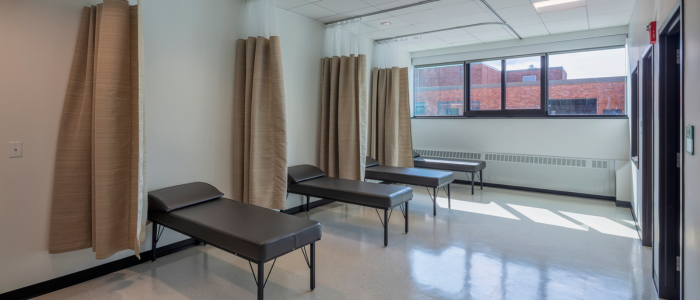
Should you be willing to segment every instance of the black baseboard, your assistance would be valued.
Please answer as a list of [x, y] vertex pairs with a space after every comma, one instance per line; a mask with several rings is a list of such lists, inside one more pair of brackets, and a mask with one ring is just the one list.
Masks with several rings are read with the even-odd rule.
[[[290, 214], [295, 214], [306, 211], [306, 205], [304, 201], [304, 204], [294, 207], [288, 209], [282, 210], [283, 213]], [[309, 203], [310, 209], [311, 209], [328, 204], [332, 203], [335, 201], [326, 199], [322, 199]]]
[[[490, 187], [508, 189], [541, 193], [570, 196], [602, 200], [616, 201], [615, 197], [611, 196], [604, 196], [588, 194], [570, 192], [551, 190], [535, 188], [524, 187], [507, 185], [490, 183], [484, 182], [483, 185], [485, 187]], [[463, 180], [454, 180], [454, 183], [464, 184], [471, 185], [471, 181]], [[479, 189], [479, 182], [475, 182], [475, 189]]]
[[[146, 262], [151, 261], [151, 252], [147, 251], [140, 254], [141, 259], [136, 258], [136, 256], [131, 256], [84, 270], [15, 290], [0, 294], [0, 300], [21, 299], [27, 299], [37, 297], [46, 294], [115, 272]], [[157, 257], [161, 257], [170, 254], [181, 251], [199, 244], [196, 240], [192, 238], [157, 248]]]
[[628, 208], [632, 208], [632, 206], [631, 202], [625, 201], [621, 201], [615, 200], [616, 204], [616, 207]]

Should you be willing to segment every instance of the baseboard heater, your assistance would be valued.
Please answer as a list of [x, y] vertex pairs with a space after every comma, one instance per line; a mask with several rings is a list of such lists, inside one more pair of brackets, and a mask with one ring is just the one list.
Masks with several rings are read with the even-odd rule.
[[[470, 152], [425, 150], [415, 149], [422, 156], [464, 159], [473, 159], [486, 161], [486, 168], [483, 173], [485, 182], [502, 185], [546, 190], [595, 195], [609, 197], [615, 197], [615, 160], [609, 159], [600, 159], [565, 157], [545, 156], [505, 153], [483, 152]], [[465, 174], [455, 173], [455, 180], [470, 180]]]

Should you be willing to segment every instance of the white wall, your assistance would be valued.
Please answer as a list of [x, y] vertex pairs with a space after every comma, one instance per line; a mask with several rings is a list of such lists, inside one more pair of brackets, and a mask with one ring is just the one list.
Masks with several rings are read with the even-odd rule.
[[[696, 151], [695, 155], [684, 154], [683, 160], [684, 164], [685, 207], [684, 220], [685, 239], [683, 250], [684, 292], [683, 299], [700, 299], [700, 285], [696, 284], [700, 281], [700, 218], [696, 217], [700, 214], [700, 171], [700, 154]], [[684, 1], [684, 25], [683, 50], [684, 60], [683, 65], [684, 75], [684, 126], [692, 125], [700, 129], [700, 102], [696, 101], [700, 98], [700, 68], [700, 54], [697, 50], [700, 46], [700, 1]], [[695, 139], [700, 141], [700, 136], [696, 132]], [[696, 141], [694, 146], [699, 147], [700, 143]]]
[[[82, 8], [93, 0], [16, 0], [0, 2], [0, 118], [0, 143], [3, 149], [8, 141], [23, 141], [23, 157], [9, 159], [4, 149], [0, 154], [0, 236], [4, 241], [0, 245], [0, 294], [6, 292], [133, 255], [133, 251], [122, 251], [108, 259], [97, 261], [90, 249], [55, 255], [47, 254], [53, 170], [58, 129]], [[231, 124], [235, 44], [237, 33], [236, 14], [241, 2], [228, 0], [209, 0], [205, 6], [193, 1], [151, 0], [143, 2], [146, 66], [148, 178], [150, 189], [198, 180], [210, 182], [226, 193], [231, 193]], [[160, 246], [182, 239], [181, 235], [166, 232]], [[151, 249], [149, 242], [141, 250]]]

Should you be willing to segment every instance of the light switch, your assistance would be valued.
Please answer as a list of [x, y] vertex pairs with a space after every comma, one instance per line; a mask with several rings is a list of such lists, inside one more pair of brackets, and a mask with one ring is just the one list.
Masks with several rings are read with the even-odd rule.
[[10, 158], [17, 157], [22, 157], [22, 142], [10, 142], [9, 145], [9, 156]]

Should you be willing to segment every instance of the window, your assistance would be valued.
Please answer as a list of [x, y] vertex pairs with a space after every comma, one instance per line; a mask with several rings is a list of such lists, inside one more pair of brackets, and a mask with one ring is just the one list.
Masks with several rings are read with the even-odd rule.
[[571, 115], [592, 114], [596, 114], [598, 107], [597, 103], [597, 99], [559, 99], [555, 100], [549, 100], [549, 115]]
[[462, 116], [464, 111], [464, 64], [455, 65], [420, 67], [415, 69], [414, 78], [414, 116]]
[[[502, 75], [502, 64], [500, 60], [496, 61], [491, 61], [472, 63], [469, 64], [470, 68], [470, 103], [478, 102], [479, 104], [476, 109], [472, 108], [470, 110], [501, 110], [502, 94], [502, 89], [501, 85]], [[471, 107], [476, 107], [474, 106], [470, 104]]]
[[425, 102], [415, 102], [414, 105], [414, 115], [425, 115]]
[[[537, 78], [542, 76], [541, 62], [542, 58], [538, 56], [536, 57], [530, 57], [511, 59], [505, 60], [506, 70], [506, 109], [540, 109], [542, 96], [541, 93], [542, 88], [541, 83]], [[528, 76], [528, 80], [524, 79]]]
[[437, 66], [416, 66], [414, 76], [414, 114], [418, 117], [445, 116], [471, 116], [514, 117], [541, 116], [566, 117], [589, 116], [614, 117], [627, 115], [626, 100], [626, 86], [625, 55], [624, 48], [549, 54], [478, 61], [469, 61], [462, 64], [453, 64]]
[[438, 105], [438, 115], [460, 116], [464, 110], [463, 107], [464, 103], [461, 101], [457, 102], [439, 102]]
[[593, 111], [588, 109], [561, 110], [562, 114], [557, 111], [557, 115], [567, 114], [572, 115], [604, 115], [605, 111], [612, 112], [620, 111], [617, 115], [625, 113], [626, 88], [625, 54], [623, 48], [550, 55], [549, 59], [549, 73], [548, 98], [550, 114], [555, 109], [551, 106], [560, 104], [557, 99], [587, 98], [597, 98], [597, 110]]
[[636, 157], [637, 159], [639, 155], [638, 152], [639, 144], [638, 140], [639, 134], [639, 98], [638, 94], [639, 90], [639, 83], [638, 66], [634, 68], [631, 74], [631, 92], [630, 90], [631, 98], [630, 122], [631, 132], [631, 157]]

